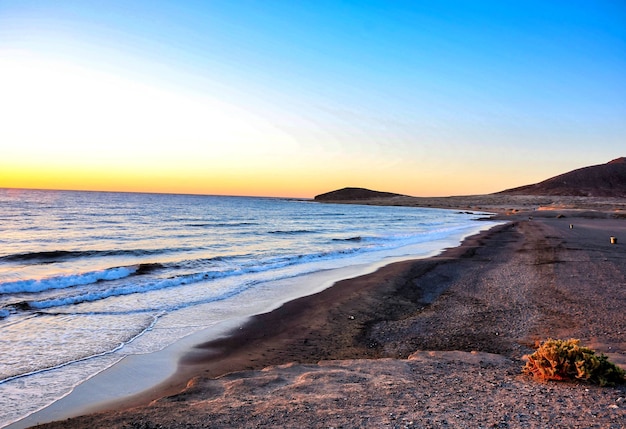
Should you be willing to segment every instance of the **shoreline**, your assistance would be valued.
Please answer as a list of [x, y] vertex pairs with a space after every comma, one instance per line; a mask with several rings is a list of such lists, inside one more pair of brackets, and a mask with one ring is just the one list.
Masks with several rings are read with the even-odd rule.
[[[433, 350], [439, 360], [451, 359], [443, 350], [460, 350], [463, 354], [475, 350], [492, 355], [480, 355], [483, 361], [491, 359], [509, 372], [531, 348], [532, 342], [546, 333], [537, 328], [537, 321], [542, 319], [551, 332], [576, 333], [575, 327], [563, 326], [562, 317], [551, 316], [535, 302], [528, 315], [524, 315], [524, 298], [514, 288], [508, 291], [514, 299], [512, 308], [494, 288], [494, 310], [486, 316], [495, 318], [488, 323], [482, 318], [476, 320], [477, 325], [468, 331], [462, 324], [468, 322], [467, 315], [453, 314], [448, 320], [436, 315], [447, 308], [464, 309], [469, 303], [450, 305], [448, 292], [460, 284], [470, 285], [484, 273], [491, 259], [520, 254], [527, 242], [520, 240], [518, 229], [524, 228], [523, 235], [533, 236], [534, 242], [550, 247], [550, 243], [544, 243], [558, 221], [558, 234], [565, 233], [566, 218], [555, 221], [556, 213], [535, 214], [541, 217], [539, 222], [522, 221], [526, 216], [512, 216], [510, 222], [466, 239], [461, 245], [432, 258], [400, 262], [388, 265], [371, 274], [340, 282], [317, 294], [289, 302], [278, 309], [255, 317], [247, 329], [240, 330], [236, 335], [202, 345], [184, 359], [177, 383], [153, 397], [166, 396], [150, 405], [124, 411], [112, 411], [63, 422], [63, 427], [97, 427], [102, 422], [111, 427], [140, 419], [158, 422], [168, 420], [159, 410], [171, 410], [174, 397], [183, 404], [199, 394], [207, 395], [207, 384], [237, 377], [245, 379], [249, 373], [262, 373], [265, 369], [279, 371], [286, 363], [293, 367], [311, 365], [320, 371], [323, 362], [367, 361], [380, 363], [389, 359], [424, 363], [428, 359], [417, 350]], [[626, 363], [625, 327], [608, 338], [604, 338], [595, 324], [589, 337], [598, 350], [608, 353], [619, 365]], [[626, 229], [620, 221], [576, 218], [577, 226], [584, 223], [588, 233], [596, 227], [598, 222], [612, 222], [611, 228]], [[558, 268], [552, 253], [548, 252], [546, 261], [538, 267]], [[508, 279], [528, 285], [530, 278], [526, 271], [522, 276], [514, 276]], [[471, 360], [464, 354], [452, 359], [453, 366]], [[538, 258], [542, 253], [542, 249], [537, 247], [523, 257]], [[513, 312], [521, 327], [509, 326], [508, 320]], [[416, 282], [426, 280], [431, 286], [415, 291]], [[559, 298], [558, 294], [551, 297], [541, 297], [542, 291], [533, 289], [532, 293], [544, 300]], [[235, 418], [238, 414], [232, 411], [220, 415], [222, 419]], [[624, 263], [616, 263], [618, 275], [624, 272]], [[604, 243], [602, 252], [619, 250]], [[134, 406], [153, 398], [142, 397], [140, 402], [125, 405]], [[541, 278], [545, 273], [533, 272], [534, 277]], [[513, 269], [504, 261], [505, 272]], [[616, 302], [623, 303], [625, 298], [621, 294]], [[493, 354], [507, 359], [490, 358]], [[543, 230], [533, 231], [536, 224]], [[258, 418], [263, 418], [263, 412], [257, 412]], [[60, 427], [53, 423], [45, 427]], [[580, 239], [590, 240], [588, 234]], [[581, 393], [574, 389], [572, 396]], [[574, 305], [574, 314], [580, 310]], [[598, 317], [598, 311], [590, 312]], [[476, 296], [484, 298], [479, 291]]]
[[[335, 288], [337, 283], [371, 275], [379, 269], [392, 265], [427, 259], [458, 247], [445, 247], [438, 250], [428, 249], [423, 256], [389, 257], [379, 261], [307, 274], [299, 277], [299, 282], [310, 285], [304, 288], [300, 285], [296, 290], [305, 289], [311, 291], [303, 295], [297, 291], [266, 308], [253, 314], [230, 319], [181, 339], [162, 350], [145, 355], [130, 355], [82, 383], [64, 397], [22, 419], [8, 425], [6, 429], [17, 429], [52, 421], [63, 420], [81, 415], [114, 409], [127, 408], [147, 403], [158, 398], [180, 391], [205, 363], [203, 358], [198, 361], [199, 351], [204, 343], [227, 344], [236, 344], [241, 336], [241, 332], [247, 332], [250, 326], [255, 326], [259, 318], [263, 319], [286, 306], [290, 307], [292, 302], [307, 299], [328, 289]], [[459, 246], [470, 237], [483, 233], [488, 226], [481, 225], [481, 221], [490, 219], [478, 219], [475, 227], [458, 244]], [[219, 365], [219, 375], [236, 370], [241, 366]], [[158, 375], [160, 371], [167, 371], [167, 376]], [[211, 350], [204, 355], [213, 355]], [[263, 327], [268, 323], [261, 320]]]
[[496, 213], [497, 216], [505, 216], [527, 214], [532, 212], [551, 211], [565, 212], [569, 211], [591, 213], [601, 213], [614, 215], [626, 219], [626, 199], [615, 197], [591, 197], [557, 196], [515, 195], [497, 194], [490, 194], [488, 195], [477, 195], [438, 197], [422, 197], [402, 196], [354, 201], [322, 201], [318, 203], [381, 205], [386, 206], [398, 206], [460, 210], [482, 211]]

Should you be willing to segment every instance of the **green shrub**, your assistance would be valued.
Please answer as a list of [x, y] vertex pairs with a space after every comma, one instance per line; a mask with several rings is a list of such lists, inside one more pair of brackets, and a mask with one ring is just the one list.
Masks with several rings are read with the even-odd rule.
[[602, 352], [598, 355], [592, 350], [586, 347], [580, 346], [580, 341], [576, 339], [564, 340], [547, 339], [532, 355], [527, 357], [528, 361], [523, 369], [524, 373], [530, 374], [536, 378], [544, 380], [580, 380], [605, 386], [610, 386], [625, 382], [625, 371], [608, 361], [607, 357]]

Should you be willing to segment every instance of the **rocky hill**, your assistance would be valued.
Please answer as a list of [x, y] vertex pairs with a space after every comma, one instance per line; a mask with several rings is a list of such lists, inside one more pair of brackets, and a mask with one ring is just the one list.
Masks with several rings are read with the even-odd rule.
[[604, 164], [591, 166], [578, 169], [556, 176], [535, 184], [523, 186], [502, 191], [496, 194], [521, 195], [568, 196], [599, 197], [626, 197], [626, 157], [621, 157]]
[[392, 193], [375, 191], [363, 188], [347, 187], [315, 196], [313, 200], [320, 201], [344, 201], [365, 200], [396, 197], [403, 195]]
[[[617, 198], [626, 198], [626, 157], [621, 157], [604, 164], [590, 166], [574, 170], [548, 179], [538, 183], [509, 189], [492, 194], [494, 196], [557, 196], [586, 197]], [[341, 201], [348, 202], [359, 202], [371, 200], [382, 200], [396, 197], [394, 201], [398, 202], [397, 197], [409, 198], [418, 198], [387, 192], [381, 192], [363, 188], [348, 187], [315, 196], [313, 200], [325, 202]], [[410, 203], [404, 200], [405, 205]]]

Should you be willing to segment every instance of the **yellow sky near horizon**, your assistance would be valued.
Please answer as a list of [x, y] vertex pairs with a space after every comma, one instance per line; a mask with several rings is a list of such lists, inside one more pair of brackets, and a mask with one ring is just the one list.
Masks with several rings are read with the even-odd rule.
[[[27, 59], [20, 64], [0, 62], [0, 88], [5, 102], [0, 104], [0, 115], [7, 121], [0, 132], [3, 141], [13, 142], [3, 147], [3, 156], [0, 162], [0, 186], [47, 189], [105, 190], [308, 197], [343, 186], [362, 186], [402, 193], [426, 195], [444, 195], [454, 190], [461, 193], [471, 191], [459, 186], [456, 174], [468, 174], [452, 166], [427, 167], [433, 162], [423, 164], [406, 159], [383, 143], [377, 148], [365, 139], [362, 153], [353, 152], [354, 145], [344, 145], [308, 123], [308, 138], [326, 140], [327, 144], [309, 144], [268, 119], [236, 106], [207, 96], [175, 92], [57, 61], [47, 62]], [[429, 184], [422, 191], [414, 184], [421, 182]]]

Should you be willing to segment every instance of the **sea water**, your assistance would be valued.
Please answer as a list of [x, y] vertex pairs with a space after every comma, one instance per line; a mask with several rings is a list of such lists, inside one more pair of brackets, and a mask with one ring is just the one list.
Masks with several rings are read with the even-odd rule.
[[421, 208], [326, 204], [303, 200], [238, 197], [0, 189], [0, 428], [25, 417], [66, 395], [76, 386], [128, 356], [156, 352], [189, 335], [242, 316], [255, 314], [269, 304], [316, 292], [315, 288], [305, 289], [299, 278], [316, 273], [401, 258], [425, 257], [460, 243], [464, 237], [492, 226], [493, 222], [475, 222], [485, 214]]

